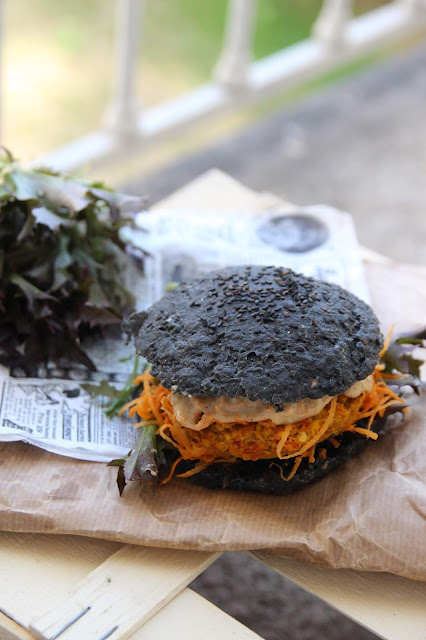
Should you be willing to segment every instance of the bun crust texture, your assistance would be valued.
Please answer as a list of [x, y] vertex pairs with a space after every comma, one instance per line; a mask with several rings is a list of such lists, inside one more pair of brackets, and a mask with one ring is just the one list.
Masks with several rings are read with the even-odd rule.
[[136, 350], [152, 364], [151, 372], [165, 387], [189, 396], [222, 396], [234, 398], [239, 396], [276, 404], [294, 402], [304, 398], [316, 399], [326, 396], [336, 396], [373, 373], [383, 341], [377, 319], [370, 307], [351, 293], [336, 285], [315, 280], [279, 267], [243, 266], [222, 269], [181, 284], [145, 312], [134, 315], [127, 326], [134, 335]]

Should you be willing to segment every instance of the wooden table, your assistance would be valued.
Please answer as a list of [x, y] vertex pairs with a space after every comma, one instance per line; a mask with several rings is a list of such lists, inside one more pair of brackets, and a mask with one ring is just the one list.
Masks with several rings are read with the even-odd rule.
[[[44, 638], [67, 640], [98, 640], [131, 638], [135, 640], [159, 640], [168, 637], [178, 640], [254, 639], [258, 636], [188, 588], [188, 584], [217, 558], [218, 554], [208, 552], [155, 549], [81, 537], [6, 533], [0, 533], [0, 640]], [[264, 552], [256, 552], [251, 555], [325, 601], [340, 611], [387, 640], [426, 640], [426, 583], [412, 581], [389, 574], [323, 569], [276, 557]], [[203, 176], [161, 203], [158, 207], [250, 211], [277, 204], [276, 198], [268, 194], [258, 195], [220, 172], [214, 171]], [[387, 259], [364, 250], [364, 258], [383, 261]]]

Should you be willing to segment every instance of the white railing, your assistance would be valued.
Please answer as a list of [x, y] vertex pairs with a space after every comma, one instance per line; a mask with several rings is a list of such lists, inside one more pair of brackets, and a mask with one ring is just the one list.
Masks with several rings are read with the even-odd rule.
[[426, 0], [397, 0], [356, 18], [352, 17], [352, 0], [324, 0], [320, 13], [312, 29], [312, 37], [254, 62], [252, 58], [252, 39], [256, 13], [256, 0], [229, 0], [228, 14], [223, 47], [213, 74], [213, 81], [169, 102], [144, 110], [135, 87], [135, 71], [138, 43], [142, 30], [143, 0], [117, 0], [115, 92], [104, 117], [102, 128], [70, 143], [38, 159], [42, 163], [60, 170], [70, 171], [88, 163], [97, 164], [130, 152], [139, 150], [168, 133], [182, 129], [231, 107], [245, 105], [267, 98], [274, 92], [285, 90], [387, 44], [426, 29]]

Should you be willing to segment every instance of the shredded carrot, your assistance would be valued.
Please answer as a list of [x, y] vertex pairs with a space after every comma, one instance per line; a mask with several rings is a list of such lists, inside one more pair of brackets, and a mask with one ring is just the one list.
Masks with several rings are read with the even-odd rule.
[[127, 411], [138, 404], [140, 402], [140, 398], [136, 398], [123, 406], [119, 411], [119, 413], [120, 415]]
[[209, 464], [201, 462], [198, 464], [196, 464], [194, 468], [184, 473], [176, 475], [178, 476], [176, 477], [185, 478], [186, 478], [194, 475], [204, 470], [208, 465]]
[[174, 446], [175, 446], [175, 442], [172, 438], [168, 436], [167, 431], [170, 430], [171, 425], [167, 423], [164, 424], [158, 428], [157, 433], [159, 435], [164, 439]]
[[288, 476], [284, 476], [284, 474], [282, 468], [276, 463], [272, 463], [271, 462], [270, 467], [274, 466], [278, 468], [280, 475], [281, 479], [285, 481], [288, 481], [294, 476], [298, 469], [302, 461], [302, 459], [306, 456], [302, 455], [296, 458], [294, 462], [292, 470]]
[[308, 441], [304, 447], [299, 451], [282, 457], [281, 459], [287, 459], [295, 457], [303, 454], [315, 444], [320, 441], [322, 435], [326, 432], [332, 421], [336, 410], [337, 399], [335, 396], [330, 403], [330, 410], [328, 416], [320, 430], [316, 433], [312, 439]]
[[133, 383], [136, 387], [138, 386], [144, 381], [146, 372], [150, 369], [145, 369], [145, 371], [141, 374], [136, 377], [133, 381]]
[[157, 406], [153, 399], [151, 391], [150, 376], [149, 370], [146, 370], [141, 377], [143, 385], [144, 391], [147, 397], [151, 411], [158, 422], [162, 421], [161, 420], [160, 414]]
[[177, 466], [179, 462], [183, 460], [182, 456], [180, 456], [180, 457], [176, 459], [172, 465], [169, 475], [159, 483], [162, 485], [167, 483], [170, 481], [174, 474]]
[[384, 379], [392, 379], [390, 380], [402, 379], [406, 377], [406, 374], [394, 374], [386, 373], [382, 372], [380, 376]]
[[[171, 401], [172, 391], [165, 388], [154, 379], [148, 369], [134, 380], [136, 385], [143, 384], [143, 389], [139, 397], [128, 403], [121, 411], [128, 411], [130, 416], [138, 415], [141, 419], [135, 426], [140, 427], [150, 423], [158, 424], [157, 434], [177, 448], [181, 455], [174, 463], [168, 476], [161, 484], [168, 482], [175, 473], [178, 463], [182, 460], [192, 460], [196, 463], [193, 469], [177, 476], [180, 477], [189, 477], [203, 470], [211, 463], [236, 461], [238, 458], [218, 457], [218, 453], [207, 448], [189, 437], [188, 430], [180, 424], [176, 418]], [[378, 436], [371, 428], [376, 417], [383, 417], [388, 408], [397, 404], [404, 404], [403, 400], [387, 386], [385, 379], [399, 378], [402, 376], [383, 373], [384, 365], [378, 364], [373, 374], [373, 385], [371, 391], [363, 394], [362, 402], [354, 424], [350, 424], [344, 431], [355, 432], [375, 440]], [[293, 425], [286, 425], [277, 444], [277, 457], [284, 460], [295, 458], [293, 469], [287, 478], [283, 475], [281, 467], [277, 465], [284, 480], [290, 480], [297, 471], [303, 458], [307, 457], [310, 464], [315, 463], [315, 450], [317, 445], [325, 435], [333, 421], [339, 399], [335, 396], [330, 402], [329, 412], [322, 426], [312, 438], [300, 449], [283, 457], [282, 451], [287, 442]], [[387, 349], [393, 328], [384, 342], [383, 352]], [[326, 449], [319, 449], [318, 457], [326, 459]], [[360, 420], [368, 419], [366, 428], [357, 426]], [[337, 448], [340, 443], [333, 437], [328, 440]], [[271, 426], [270, 421], [262, 421], [258, 425]], [[235, 424], [249, 424], [245, 421], [236, 419]], [[401, 407], [404, 412], [407, 408]], [[218, 427], [223, 423], [218, 422]]]
[[395, 328], [395, 324], [393, 324], [390, 329], [386, 338], [382, 349], [379, 354], [379, 358], [381, 359], [388, 349], [390, 342], [391, 338]]
[[283, 480], [288, 481], [294, 476], [302, 461], [303, 456], [298, 456], [295, 460], [293, 468], [290, 474]]
[[293, 425], [289, 424], [284, 430], [281, 437], [280, 441], [278, 442], [277, 449], [277, 457], [281, 459], [282, 459], [281, 453], [284, 446], [288, 438]]
[[292, 470], [288, 476], [285, 476], [281, 467], [281, 466], [276, 463], [272, 462], [269, 466], [271, 467], [269, 468], [276, 467], [277, 467], [279, 471], [281, 479], [285, 481], [289, 481], [295, 474], [300, 465], [302, 460], [304, 456], [303, 455], [297, 457], [294, 462]]
[[[371, 432], [371, 427], [374, 420], [377, 416], [383, 417], [387, 408], [397, 404], [405, 404], [403, 400], [392, 390], [388, 387], [386, 383], [382, 378], [382, 374], [381, 365], [377, 365], [373, 375], [373, 386], [371, 391], [365, 395], [356, 420], [357, 422], [363, 419], [369, 418], [366, 431]], [[352, 430], [350, 426], [348, 430]]]
[[378, 435], [376, 432], [363, 428], [354, 426], [349, 430], [351, 431], [359, 433], [364, 435], [374, 440], [378, 439]]

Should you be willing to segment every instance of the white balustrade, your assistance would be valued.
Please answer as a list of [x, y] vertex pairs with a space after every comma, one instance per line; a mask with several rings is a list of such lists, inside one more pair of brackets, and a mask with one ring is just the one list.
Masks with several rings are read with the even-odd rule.
[[321, 10], [312, 30], [314, 37], [324, 46], [327, 51], [333, 53], [345, 46], [346, 36], [346, 27], [348, 22], [352, 16], [352, 0], [324, 0]]
[[401, 4], [407, 8], [411, 17], [415, 17], [425, 13], [426, 9], [426, 0], [400, 0]]
[[352, 0], [324, 0], [320, 13], [313, 27], [313, 37], [285, 48], [257, 61], [253, 61], [252, 44], [257, 0], [228, 0], [228, 10], [222, 50], [214, 71], [214, 80], [167, 102], [142, 111], [135, 89], [135, 75], [138, 43], [141, 32], [143, 0], [117, 0], [117, 47], [114, 94], [105, 119], [106, 126], [37, 160], [60, 170], [73, 170], [87, 163], [99, 163], [140, 148], [173, 132], [180, 132], [203, 119], [215, 116], [225, 109], [241, 104], [241, 97], [248, 103], [267, 99], [275, 92], [296, 86], [383, 46], [426, 31], [426, 0], [396, 0], [352, 18]]
[[229, 0], [227, 19], [225, 29], [223, 48], [213, 74], [215, 79], [220, 83], [229, 88], [241, 88], [245, 86], [247, 82], [249, 68], [252, 61], [252, 42], [255, 19], [257, 0]]
[[121, 138], [132, 138], [138, 131], [138, 125], [141, 109], [141, 103], [135, 92], [135, 78], [139, 41], [141, 37], [143, 0], [116, 0], [116, 34], [115, 81], [114, 94], [104, 116], [104, 122], [107, 128]]

